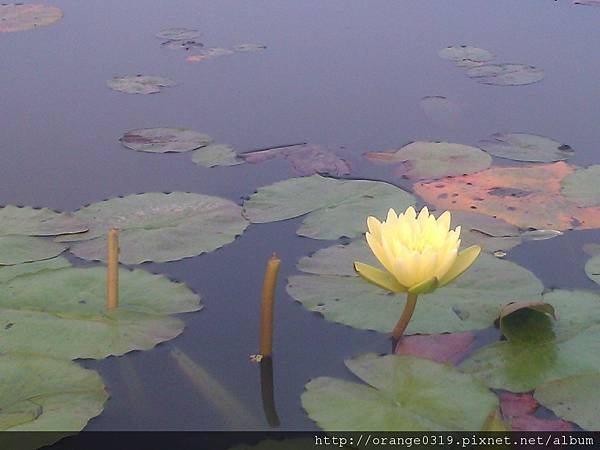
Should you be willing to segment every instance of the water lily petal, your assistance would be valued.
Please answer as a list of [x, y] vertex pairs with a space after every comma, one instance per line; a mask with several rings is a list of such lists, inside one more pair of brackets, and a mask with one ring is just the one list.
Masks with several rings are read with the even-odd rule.
[[356, 262], [355, 261], [354, 266], [359, 275], [369, 282], [389, 291], [398, 293], [407, 291], [406, 287], [402, 286], [391, 274], [364, 263]]
[[470, 267], [481, 252], [481, 247], [474, 245], [460, 252], [456, 257], [454, 264], [442, 278], [440, 281], [440, 286], [443, 286], [449, 283], [455, 279], [463, 273]]
[[429, 293], [436, 289], [439, 285], [439, 281], [437, 277], [433, 277], [416, 285], [411, 288], [407, 291], [412, 294], [424, 294]]

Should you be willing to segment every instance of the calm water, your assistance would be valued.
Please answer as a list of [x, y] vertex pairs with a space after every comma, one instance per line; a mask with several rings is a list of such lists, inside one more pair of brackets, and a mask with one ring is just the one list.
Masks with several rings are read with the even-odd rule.
[[[394, 148], [412, 140], [442, 140], [471, 144], [497, 131], [539, 133], [570, 144], [577, 152], [570, 162], [582, 165], [599, 162], [599, 129], [600, 59], [598, 55], [600, 8], [573, 6], [570, 1], [535, 0], [463, 1], [278, 1], [107, 0], [99, 1], [53, 0], [66, 14], [60, 22], [38, 30], [0, 35], [0, 203], [50, 207], [65, 210], [118, 195], [156, 191], [192, 191], [239, 200], [263, 185], [294, 176], [284, 161], [208, 169], [191, 164], [189, 154], [154, 155], [125, 150], [117, 140], [128, 129], [183, 125], [209, 134], [217, 141], [231, 144], [240, 151], [302, 141], [345, 146], [357, 155], [366, 150]], [[282, 430], [316, 428], [301, 409], [299, 397], [309, 378], [325, 375], [350, 378], [342, 359], [370, 351], [387, 352], [390, 346], [385, 336], [330, 323], [291, 300], [285, 293], [285, 280], [300, 257], [332, 243], [295, 237], [299, 220], [249, 227], [243, 237], [211, 254], [172, 263], [142, 265], [147, 270], [164, 273], [187, 284], [202, 295], [205, 310], [183, 316], [188, 326], [182, 336], [153, 350], [84, 364], [99, 370], [112, 395], [103, 414], [90, 422], [89, 430], [129, 429], [226, 430], [233, 425], [195, 391], [168, 353], [177, 346], [222, 382], [266, 430], [268, 425], [262, 413], [258, 365], [249, 362], [249, 355], [257, 352], [259, 300], [265, 262], [274, 250], [283, 260], [276, 308], [275, 363], [275, 396]], [[549, 241], [526, 243], [510, 252], [508, 258], [528, 267], [549, 287], [594, 288], [583, 272], [583, 242], [600, 242], [600, 232], [573, 232]], [[438, 48], [463, 43], [490, 49], [500, 62], [528, 63], [545, 69], [546, 77], [541, 83], [516, 88], [479, 85], [437, 54]], [[154, 34], [167, 27], [199, 28], [206, 46], [224, 47], [252, 41], [269, 46], [265, 52], [238, 54], [197, 63], [185, 62], [185, 52], [163, 49]], [[156, 95], [127, 95], [109, 90], [104, 84], [111, 76], [137, 73], [170, 77], [179, 84]], [[420, 98], [443, 94], [458, 106], [456, 116], [446, 125], [432, 122], [419, 107]], [[357, 176], [384, 177], [380, 167], [358, 167]]]

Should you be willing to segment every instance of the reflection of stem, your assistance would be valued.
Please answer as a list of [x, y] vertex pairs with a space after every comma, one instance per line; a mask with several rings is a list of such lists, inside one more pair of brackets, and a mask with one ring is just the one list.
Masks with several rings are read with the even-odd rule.
[[413, 314], [415, 309], [417, 299], [417, 295], [415, 294], [408, 293], [406, 303], [403, 311], [401, 316], [399, 320], [395, 326], [392, 332], [392, 338], [397, 341], [401, 338], [404, 333]]
[[275, 296], [275, 289], [277, 280], [277, 276], [281, 261], [274, 253], [268, 262], [265, 275], [262, 294], [261, 316], [260, 339], [260, 344], [259, 353], [264, 356], [270, 356], [272, 352], [273, 326], [273, 307]]
[[278, 427], [280, 424], [275, 405], [274, 394], [273, 361], [271, 357], [263, 357], [260, 363], [261, 389], [263, 407], [266, 419], [271, 427]]

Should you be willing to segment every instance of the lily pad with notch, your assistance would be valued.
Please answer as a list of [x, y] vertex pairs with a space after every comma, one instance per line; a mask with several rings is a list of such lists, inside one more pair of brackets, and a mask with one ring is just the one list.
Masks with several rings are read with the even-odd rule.
[[343, 236], [352, 238], [363, 234], [366, 230], [366, 216], [371, 215], [383, 218], [391, 206], [400, 211], [414, 204], [416, 200], [411, 194], [388, 183], [366, 180], [353, 180], [329, 178], [318, 175], [308, 177], [294, 178], [278, 182], [268, 186], [259, 188], [244, 204], [243, 214], [253, 223], [268, 223], [307, 215], [296, 234], [316, 239], [336, 239]]
[[565, 160], [574, 155], [574, 151], [570, 146], [546, 137], [542, 136], [524, 133], [495, 133], [488, 139], [479, 141], [478, 146], [487, 152], [497, 157], [519, 161], [536, 162], [551, 162]]
[[407, 355], [392, 355], [380, 356], [373, 354], [367, 354], [345, 361], [346, 367], [364, 383], [359, 383], [327, 377], [321, 377], [311, 380], [306, 386], [301, 398], [303, 408], [317, 425], [327, 431], [341, 430], [406, 431], [481, 430], [488, 416], [499, 406], [497, 397], [471, 376], [460, 372], [451, 366]]
[[[399, 318], [405, 303], [405, 296], [391, 293], [367, 282], [357, 275], [353, 266], [355, 260], [379, 266], [363, 238], [346, 245], [337, 245], [321, 250], [299, 261], [298, 268], [305, 274], [288, 277], [287, 293], [309, 310], [320, 313], [328, 320], [361, 329], [375, 330], [384, 333], [390, 332]], [[516, 298], [539, 300], [544, 286], [531, 272], [512, 262], [499, 259], [487, 254], [481, 254], [470, 269], [454, 282], [443, 288], [420, 297], [413, 317], [407, 328], [407, 334], [427, 333], [461, 332], [487, 328], [493, 324], [502, 306]]]
[[485, 152], [478, 148], [465, 145], [443, 142], [424, 142], [420, 141], [411, 143], [399, 149], [386, 152], [365, 152], [364, 157], [371, 161], [393, 164], [400, 164], [400, 168], [396, 172], [398, 176], [414, 180], [434, 179], [474, 173], [487, 169], [492, 163], [491, 157]]

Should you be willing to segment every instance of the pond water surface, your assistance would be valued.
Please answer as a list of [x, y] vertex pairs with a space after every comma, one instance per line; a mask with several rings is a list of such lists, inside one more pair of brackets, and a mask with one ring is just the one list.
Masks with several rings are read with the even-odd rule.
[[[258, 187], [295, 176], [285, 161], [273, 160], [257, 165], [205, 168], [194, 165], [186, 154], [155, 155], [127, 150], [117, 140], [126, 130], [176, 125], [201, 131], [241, 151], [299, 142], [346, 146], [356, 156], [353, 176], [392, 180], [390, 170], [360, 160], [363, 151], [395, 148], [414, 140], [443, 140], [471, 145], [497, 131], [524, 132], [548, 136], [576, 148], [572, 164], [585, 165], [600, 162], [599, 72], [600, 8], [575, 6], [568, 1], [535, 0], [459, 1], [281, 1], [105, 0], [101, 2], [53, 0], [65, 13], [61, 22], [37, 30], [0, 34], [0, 52], [3, 62], [0, 77], [0, 203], [49, 207], [66, 211], [107, 198], [141, 192], [186, 191], [222, 196], [239, 202]], [[178, 347], [222, 383], [247, 410], [258, 429], [270, 429], [262, 410], [258, 365], [249, 361], [249, 355], [257, 353], [260, 293], [265, 263], [274, 250], [282, 259], [275, 318], [274, 392], [281, 430], [317, 429], [300, 406], [300, 395], [308, 379], [323, 375], [352, 379], [342, 360], [367, 352], [389, 352], [390, 343], [385, 335], [352, 329], [309, 312], [285, 293], [285, 280], [301, 257], [333, 243], [296, 237], [299, 219], [262, 225], [252, 224], [241, 237], [215, 252], [171, 263], [141, 265], [144, 269], [165, 274], [190, 286], [202, 296], [204, 311], [183, 315], [187, 327], [181, 336], [150, 351], [83, 363], [99, 371], [112, 395], [103, 413], [88, 424], [88, 430], [234, 430], [237, 425], [195, 391], [168, 353]], [[600, 242], [600, 231], [570, 232], [552, 240], [528, 242], [510, 251], [507, 257], [531, 270], [549, 287], [597, 289], [584, 275], [582, 243]], [[502, 87], [478, 84], [436, 53], [441, 47], [464, 43], [492, 50], [500, 61], [522, 62], [545, 69], [545, 80], [528, 86]], [[185, 52], [162, 48], [154, 34], [167, 27], [197, 28], [206, 46], [225, 47], [252, 41], [266, 45], [267, 50], [189, 64]], [[172, 78], [178, 85], [155, 95], [127, 95], [109, 90], [104, 83], [117, 74], [152, 74]], [[422, 96], [445, 96], [457, 106], [449, 121], [432, 121], [418, 106]]]

